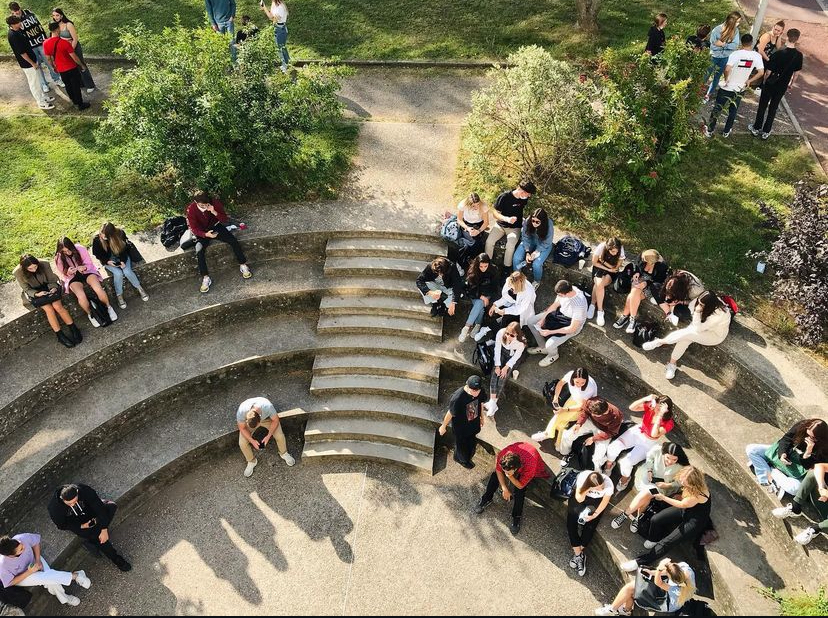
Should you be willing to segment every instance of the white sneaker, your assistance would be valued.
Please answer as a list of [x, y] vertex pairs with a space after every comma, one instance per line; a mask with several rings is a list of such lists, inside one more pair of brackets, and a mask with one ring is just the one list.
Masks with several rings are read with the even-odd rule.
[[512, 376], [511, 376], [513, 380], [517, 380], [519, 378], [520, 372], [519, 370], [513, 370], [512, 372]]
[[491, 327], [482, 327], [474, 337], [474, 339], [478, 342], [479, 342], [485, 338], [487, 334], [491, 331]]
[[100, 327], [100, 323], [90, 314], [88, 316], [90, 323], [94, 326], [92, 327], [98, 328]]
[[604, 311], [597, 311], [596, 322], [597, 326], [602, 327], [605, 325], [605, 318]]
[[59, 598], [61, 604], [72, 606], [77, 606], [80, 604], [80, 600], [78, 597], [71, 595], [66, 595], [62, 598]]
[[481, 324], [475, 324], [471, 330], [470, 333], [471, 336], [474, 337], [478, 334], [481, 328]]
[[457, 340], [461, 343], [465, 342], [469, 334], [470, 328], [469, 326], [464, 326], [461, 330]]
[[587, 317], [588, 320], [593, 318], [595, 314], [596, 310], [596, 306], [592, 304], [590, 304], [588, 308]]
[[127, 304], [125, 300], [122, 295], [117, 295], [117, 300], [118, 304], [121, 309], [125, 309], [127, 306]]
[[245, 264], [241, 265], [240, 266], [240, 271], [244, 279], [248, 279], [252, 277], [253, 276], [251, 271], [249, 267]]
[[64, 82], [61, 80], [58, 81], [54, 83], [60, 88], [64, 88], [66, 87]]
[[546, 433], [547, 432], [542, 431], [541, 432], [537, 432], [533, 434], [532, 433], [531, 439], [540, 442], [547, 439], [548, 437]]
[[679, 322], [679, 317], [672, 313], [671, 313], [667, 316], [667, 319], [673, 326], [677, 326]]
[[635, 319], [631, 317], [628, 322], [625, 332], [628, 334], [632, 334], [635, 332], [636, 326], [636, 321]]
[[91, 580], [86, 576], [85, 571], [81, 570], [77, 572], [75, 582], [80, 586], [85, 589], [89, 589], [91, 585]]
[[296, 464], [296, 460], [295, 459], [290, 453], [286, 452], [284, 454], [280, 454], [280, 456], [289, 468]]
[[487, 417], [494, 417], [498, 409], [498, 405], [495, 401], [491, 401], [484, 405], [485, 412]]
[[817, 531], [813, 527], [808, 527], [800, 533], [795, 536], [794, 539], [798, 544], [802, 545], [806, 545], [817, 535]]
[[666, 366], [665, 375], [666, 379], [671, 380], [675, 377], [677, 369], [676, 365], [672, 363], [668, 363]]
[[652, 341], [648, 341], [643, 343], [641, 348], [645, 351], [651, 351], [661, 346], [657, 339]]
[[50, 92], [50, 89], [48, 85], [42, 84], [41, 87], [41, 89], [43, 93], [47, 93]]
[[108, 314], [110, 318], [113, 322], [118, 320], [118, 316], [114, 309], [110, 304], [107, 308]]
[[559, 356], [554, 356], [548, 355], [541, 359], [538, 364], [542, 367], [546, 367], [558, 360]]
[[529, 354], [536, 355], [545, 353], [545, 349], [541, 347], [531, 347], [527, 349], [527, 353]]
[[798, 514], [793, 512], [792, 504], [790, 503], [784, 506], [775, 508], [772, 511], [772, 515], [777, 518], [784, 519]]
[[87, 88], [86, 91], [89, 94], [93, 93], [96, 89], [95, 87], [90, 87], [92, 88]]
[[635, 572], [639, 568], [636, 560], [630, 560], [625, 562], [620, 565], [621, 570], [627, 572]]
[[256, 458], [252, 462], [248, 462], [246, 467], [244, 471], [244, 477], [248, 478], [252, 475], [255, 468], [258, 462]]
[[211, 278], [208, 276], [204, 276], [202, 282], [200, 289], [201, 294], [202, 293], [208, 293], [212, 282]]
[[[595, 610], [594, 613], [597, 616], [615, 616], [620, 615], [619, 611], [609, 604], [605, 604], [604, 606]], [[625, 615], [630, 615], [628, 614], [622, 614]]]
[[645, 549], [651, 549], [655, 547], [657, 543], [653, 541], [647, 540], [645, 540], [643, 544]]

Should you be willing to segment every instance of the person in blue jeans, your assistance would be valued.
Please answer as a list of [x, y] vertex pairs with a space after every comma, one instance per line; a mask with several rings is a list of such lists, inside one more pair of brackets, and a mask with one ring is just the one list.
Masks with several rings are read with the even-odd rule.
[[149, 301], [149, 296], [142, 287], [138, 278], [132, 268], [132, 262], [130, 256], [130, 250], [127, 237], [124, 231], [118, 228], [110, 222], [105, 222], [99, 233], [94, 236], [92, 243], [92, 253], [113, 277], [113, 283], [120, 308], [124, 309], [127, 305], [123, 297], [124, 285], [125, 278], [132, 284], [144, 302]]
[[521, 270], [528, 265], [532, 265], [533, 275], [533, 285], [537, 290], [543, 275], [543, 264], [549, 256], [554, 246], [553, 238], [554, 232], [553, 222], [548, 217], [547, 213], [541, 208], [536, 208], [524, 222], [522, 230], [521, 241], [514, 254], [513, 263], [514, 270]]
[[731, 53], [739, 49], [740, 45], [740, 37], [738, 26], [743, 16], [737, 11], [729, 13], [724, 23], [720, 24], [714, 28], [710, 35], [710, 44], [711, 64], [705, 76], [705, 81], [712, 78], [705, 97], [706, 101], [718, 87], [719, 82]]
[[471, 300], [472, 307], [458, 338], [458, 342], [464, 342], [470, 334], [474, 337], [480, 329], [486, 310], [497, 298], [498, 290], [498, 275], [496, 267], [491, 262], [490, 256], [485, 253], [481, 253], [471, 261], [466, 275], [465, 288], [465, 296]]
[[232, 36], [235, 32], [234, 22], [236, 13], [236, 0], [205, 0], [205, 6], [209, 22], [213, 30], [221, 34], [229, 33], [231, 35], [230, 50], [231, 57], [235, 62], [236, 56], [236, 50]]
[[274, 25], [274, 33], [276, 45], [281, 59], [281, 72], [286, 73], [290, 59], [287, 47], [288, 31], [286, 23], [288, 16], [288, 10], [284, 0], [272, 0], [269, 11], [265, 5], [264, 0], [260, 0], [260, 7], [271, 21]]

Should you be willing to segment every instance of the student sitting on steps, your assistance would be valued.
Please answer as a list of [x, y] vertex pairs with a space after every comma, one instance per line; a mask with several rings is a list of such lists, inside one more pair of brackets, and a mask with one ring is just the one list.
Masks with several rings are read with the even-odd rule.
[[585, 550], [593, 537], [602, 516], [609, 504], [610, 499], [614, 492], [613, 483], [609, 477], [598, 472], [582, 471], [577, 478], [573, 492], [568, 501], [567, 514], [567, 528], [569, 540], [573, 550], [573, 555], [569, 562], [569, 566], [577, 571], [578, 575], [582, 577], [586, 574], [586, 557]]
[[461, 231], [463, 244], [458, 253], [457, 260], [459, 267], [465, 271], [469, 267], [469, 263], [480, 254], [484, 252], [486, 239], [486, 231], [489, 226], [489, 208], [477, 193], [472, 192], [469, 196], [460, 202], [457, 208], [457, 223]]
[[688, 305], [697, 298], [705, 291], [701, 280], [690, 272], [683, 270], [677, 270], [667, 279], [655, 297], [667, 320], [674, 326], [678, 325], [680, 320], [691, 321], [692, 315]]
[[522, 229], [521, 241], [514, 254], [513, 265], [513, 270], [521, 270], [530, 265], [533, 273], [533, 287], [537, 290], [543, 276], [543, 265], [551, 253], [554, 247], [554, 226], [547, 214], [542, 208], [536, 208], [524, 222]]
[[651, 249], [642, 253], [636, 262], [632, 277], [631, 288], [627, 296], [623, 311], [614, 324], [614, 328], [618, 329], [626, 327], [626, 333], [631, 334], [635, 332], [636, 322], [641, 303], [645, 300], [656, 302], [660, 295], [660, 291], [667, 277], [669, 267], [657, 250]]
[[554, 440], [557, 434], [556, 448], [560, 449], [561, 436], [567, 425], [577, 419], [584, 401], [597, 396], [598, 392], [597, 384], [585, 367], [579, 367], [567, 373], [557, 382], [554, 391], [552, 404], [553, 410], [553, 416], [544, 431], [533, 434], [532, 439], [538, 441], [549, 439]]
[[636, 579], [625, 584], [618, 593], [613, 602], [595, 610], [596, 616], [631, 616], [635, 604], [643, 609], [666, 614], [674, 615], [692, 598], [696, 591], [694, 570], [685, 562], [674, 562], [665, 557], [656, 568], [641, 567], [637, 573]]
[[[239, 431], [239, 447], [248, 463], [244, 471], [245, 478], [251, 476], [258, 462], [255, 454], [264, 449], [272, 437], [275, 439], [280, 456], [289, 467], [294, 466], [296, 462], [287, 449], [286, 439], [277, 413], [272, 403], [264, 397], [256, 397], [245, 400], [241, 403], [236, 413], [236, 420]], [[254, 433], [261, 427], [267, 430], [266, 435], [260, 440], [254, 437]]]
[[[62, 288], [47, 261], [40, 260], [28, 254], [24, 254], [13, 271], [13, 275], [21, 289], [24, 306], [39, 308], [43, 311], [51, 328], [55, 333], [59, 342], [66, 347], [70, 348], [82, 342], [82, 335], [69, 312], [61, 302]], [[61, 321], [67, 326], [69, 334], [64, 333], [61, 326]]]
[[498, 398], [503, 391], [510, 376], [514, 379], [518, 379], [519, 371], [515, 368], [522, 359], [526, 344], [526, 339], [517, 322], [512, 322], [500, 330], [495, 337], [494, 364], [491, 375], [490, 386], [490, 400], [483, 406], [487, 416], [493, 417], [498, 409]]
[[416, 285], [423, 297], [424, 304], [431, 304], [431, 316], [435, 317], [446, 314], [453, 316], [456, 310], [457, 303], [462, 293], [463, 282], [456, 268], [447, 258], [439, 257], [428, 264], [416, 279]]
[[624, 262], [626, 258], [623, 245], [619, 238], [613, 237], [599, 244], [592, 253], [592, 267], [593, 287], [591, 297], [591, 303], [588, 309], [587, 319], [592, 319], [597, 313], [596, 324], [603, 327], [605, 323], [604, 310], [604, 301], [606, 288], [613, 283], [624, 267]]
[[583, 292], [565, 280], [559, 280], [555, 287], [556, 299], [543, 313], [532, 315], [528, 321], [528, 326], [538, 345], [529, 349], [529, 354], [547, 354], [539, 362], [540, 367], [545, 367], [555, 362], [559, 357], [559, 349], [562, 344], [576, 336], [582, 331], [587, 318], [587, 301]]
[[503, 327], [510, 322], [515, 321], [522, 327], [528, 325], [534, 313], [534, 305], [536, 298], [535, 290], [520, 271], [513, 271], [506, 280], [501, 292], [501, 297], [490, 306], [489, 316], [500, 316]]
[[133, 265], [130, 253], [130, 244], [124, 231], [110, 222], [105, 222], [92, 241], [92, 253], [111, 275], [119, 306], [123, 309], [127, 306], [123, 296], [125, 277], [132, 285], [145, 303], [150, 297], [142, 287], [136, 273], [132, 270]]
[[787, 505], [773, 509], [772, 514], [779, 519], [801, 515], [803, 506], [808, 505], [813, 509], [819, 518], [817, 523], [806, 528], [794, 537], [795, 541], [802, 545], [809, 544], [819, 533], [828, 534], [828, 463], [820, 463], [807, 473], [791, 503]]
[[458, 337], [459, 342], [464, 342], [470, 334], [474, 337], [480, 329], [487, 308], [497, 299], [498, 289], [497, 279], [498, 273], [488, 254], [481, 252], [470, 264], [466, 273], [465, 296], [472, 302], [472, 307], [465, 324]]
[[594, 397], [584, 402], [574, 426], [564, 431], [562, 437], [559, 451], [563, 456], [571, 453], [573, 444], [580, 435], [591, 435], [586, 441], [584, 446], [595, 446], [592, 460], [596, 471], [600, 471], [603, 464], [606, 460], [606, 455], [610, 440], [618, 435], [623, 419], [623, 415], [619, 408], [601, 397]]
[[101, 325], [93, 315], [91, 306], [85, 290], [85, 284], [90, 286], [96, 297], [105, 307], [111, 320], [116, 321], [118, 317], [106, 293], [101, 284], [102, 279], [89, 254], [84, 246], [71, 241], [67, 236], [58, 241], [54, 260], [58, 276], [62, 281], [65, 293], [72, 292], [76, 296], [78, 303], [87, 315], [93, 326], [97, 328]]

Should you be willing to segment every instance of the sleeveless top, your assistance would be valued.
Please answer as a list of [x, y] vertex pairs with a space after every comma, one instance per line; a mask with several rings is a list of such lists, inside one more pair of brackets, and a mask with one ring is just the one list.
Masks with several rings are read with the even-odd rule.
[[[772, 37], [765, 46], [764, 49], [764, 54], [769, 57], [776, 51], [776, 47], [781, 37], [781, 35], [774, 41]], [[759, 52], [758, 43], [754, 46], [754, 51]]]
[[62, 38], [66, 39], [71, 42], [72, 38], [72, 34], [68, 31], [68, 27], [64, 28], [61, 28], [59, 37]]
[[684, 510], [683, 514], [682, 521], [686, 522], [692, 520], [700, 520], [705, 521], [710, 518], [711, 506], [711, 499], [709, 495], [704, 496], [708, 499], [703, 503], [698, 503], [695, 505]]

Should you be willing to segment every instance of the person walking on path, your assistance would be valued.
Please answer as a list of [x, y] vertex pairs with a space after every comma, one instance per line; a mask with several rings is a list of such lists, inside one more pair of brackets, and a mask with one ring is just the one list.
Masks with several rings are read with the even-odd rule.
[[286, 74], [290, 60], [287, 48], [288, 31], [286, 23], [288, 18], [288, 10], [286, 4], [283, 0], [272, 0], [269, 10], [265, 5], [264, 0], [260, 0], [260, 7], [271, 21], [274, 26], [274, 34], [276, 46], [279, 52], [281, 63], [281, 71]]
[[512, 266], [514, 253], [519, 242], [523, 223], [523, 211], [529, 199], [536, 191], [535, 185], [529, 181], [525, 181], [512, 191], [506, 191], [498, 196], [490, 213], [495, 219], [485, 245], [485, 252], [493, 258], [495, 244], [505, 236], [506, 240], [506, 247], [503, 263], [509, 270]]
[[9, 27], [8, 38], [9, 45], [15, 58], [26, 77], [30, 91], [39, 108], [45, 110], [54, 109], [52, 102], [56, 97], [45, 95], [49, 91], [48, 86], [43, 90], [38, 82], [38, 60], [29, 42], [23, 31], [21, 18], [13, 15], [5, 19]]
[[762, 87], [756, 118], [748, 128], [752, 135], [759, 136], [764, 140], [769, 138], [779, 105], [787, 92], [792, 89], [803, 66], [803, 55], [796, 47], [800, 37], [799, 30], [792, 28], [786, 33], [787, 39], [786, 47], [774, 53], [766, 67], [768, 75]]
[[83, 101], [81, 67], [85, 66], [82, 60], [75, 52], [70, 43], [60, 36], [60, 24], [53, 22], [49, 22], [50, 38], [46, 40], [43, 46], [50, 67], [57, 71], [65, 85], [66, 92], [73, 104], [81, 111], [90, 108], [90, 103]]
[[727, 119], [722, 134], [725, 138], [730, 136], [745, 89], [762, 79], [764, 75], [764, 66], [763, 59], [760, 53], [752, 49], [753, 38], [750, 34], [746, 34], [741, 37], [741, 49], [729, 56], [716, 96], [715, 103], [711, 111], [708, 124], [705, 128], [705, 136], [710, 139], [713, 135], [717, 124], [719, 114], [723, 109], [727, 110]]
[[710, 47], [711, 63], [704, 80], [712, 79], [705, 96], [705, 101], [709, 100], [710, 96], [716, 91], [720, 78], [723, 73], [729, 57], [731, 53], [739, 49], [740, 45], [740, 36], [738, 26], [742, 18], [741, 12], [735, 11], [729, 14], [724, 22], [716, 26], [710, 34]]
[[45, 76], [44, 67], [49, 71], [53, 83], [61, 88], [65, 87], [58, 73], [49, 66], [46, 60], [46, 56], [43, 50], [43, 44], [48, 36], [36, 15], [30, 10], [26, 9], [22, 9], [18, 2], [10, 2], [8, 5], [12, 15], [20, 18], [23, 32], [27, 38], [37, 60], [38, 64], [38, 70], [42, 92], [49, 92], [50, 88]]
[[60, 25], [60, 37], [66, 40], [71, 44], [73, 49], [80, 60], [82, 81], [87, 93], [91, 93], [97, 88], [83, 57], [83, 50], [74, 23], [69, 19], [61, 8], [55, 8], [52, 12], [52, 19]]
[[[244, 474], [245, 478], [251, 476], [258, 462], [255, 453], [264, 449], [272, 438], [275, 438], [280, 456], [289, 467], [295, 466], [296, 461], [287, 449], [286, 439], [275, 407], [269, 400], [263, 397], [255, 397], [246, 400], [240, 404], [236, 414], [236, 419], [239, 430], [239, 446], [247, 462]], [[260, 441], [252, 435], [261, 427], [265, 428], [268, 432]]]
[[645, 49], [645, 53], [651, 56], [656, 56], [664, 51], [666, 44], [666, 37], [664, 30], [667, 23], [667, 15], [663, 13], [659, 13], [654, 19], [654, 21], [648, 33], [648, 39]]
[[85, 549], [95, 556], [104, 555], [122, 572], [128, 572], [132, 568], [129, 562], [122, 557], [113, 546], [110, 539], [109, 528], [118, 507], [116, 503], [108, 500], [102, 500], [94, 489], [84, 484], [68, 484], [57, 488], [50, 500], [47, 508], [51, 519], [58, 529], [71, 532], [80, 538]]
[[486, 398], [482, 378], [477, 375], [471, 375], [467, 380], [465, 385], [454, 392], [449, 401], [449, 408], [438, 431], [441, 436], [446, 434], [449, 423], [451, 423], [454, 435], [455, 443], [454, 460], [462, 466], [468, 469], [474, 468], [473, 458], [476, 448], [476, 437], [486, 422], [482, 413], [482, 404]]

